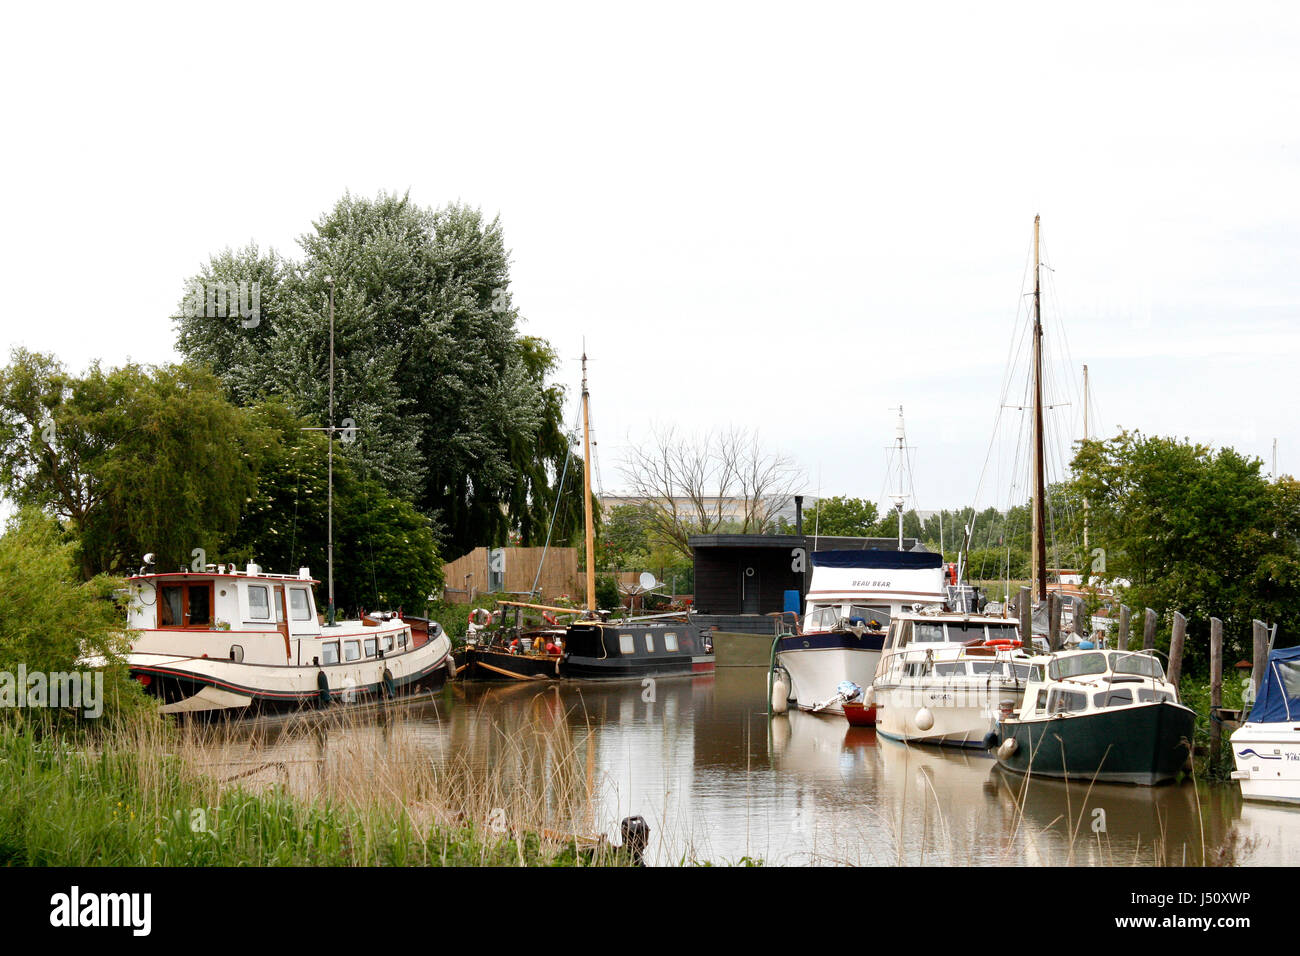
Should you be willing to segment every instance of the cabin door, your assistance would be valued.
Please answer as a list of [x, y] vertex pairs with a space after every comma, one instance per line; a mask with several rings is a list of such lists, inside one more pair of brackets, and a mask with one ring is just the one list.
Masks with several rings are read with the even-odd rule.
[[747, 565], [742, 565], [741, 580], [741, 614], [760, 614], [760, 573], [758, 567]]
[[289, 628], [286, 601], [283, 587], [277, 585], [274, 589], [274, 603], [276, 615], [277, 627], [283, 638], [286, 651], [286, 659], [291, 660]]

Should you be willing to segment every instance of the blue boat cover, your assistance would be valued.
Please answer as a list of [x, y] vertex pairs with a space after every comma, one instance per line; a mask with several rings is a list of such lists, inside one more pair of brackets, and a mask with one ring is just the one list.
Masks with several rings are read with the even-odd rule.
[[1247, 718], [1252, 722], [1300, 722], [1300, 646], [1273, 650], [1268, 657], [1265, 678], [1261, 683], [1254, 706]]
[[943, 556], [938, 553], [867, 549], [849, 550], [815, 551], [811, 555], [813, 567], [842, 568], [914, 569], [939, 568], [943, 566]]

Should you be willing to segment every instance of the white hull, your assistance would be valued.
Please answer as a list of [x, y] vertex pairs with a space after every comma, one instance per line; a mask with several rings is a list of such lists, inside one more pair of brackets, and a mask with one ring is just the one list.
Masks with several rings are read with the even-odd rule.
[[1236, 765], [1233, 778], [1239, 781], [1243, 798], [1247, 800], [1296, 804], [1300, 802], [1300, 723], [1248, 723], [1234, 732], [1230, 739]]
[[778, 660], [791, 676], [791, 695], [801, 710], [812, 711], [828, 701], [836, 701], [815, 712], [827, 714], [843, 715], [843, 708], [838, 699], [837, 685], [844, 680], [852, 681], [865, 690], [871, 686], [881, 654], [879, 650], [839, 648], [811, 648], [807, 649], [783, 651], [778, 654]]
[[[989, 684], [982, 682], [965, 688], [950, 681], [941, 683], [922, 682], [885, 687], [877, 686], [874, 695], [877, 709], [876, 727], [879, 734], [905, 741], [950, 746], [984, 748], [990, 734], [996, 733], [1003, 701], [1013, 701], [1015, 709], [1020, 707], [1024, 686]], [[917, 721], [923, 710], [928, 717], [930, 726], [924, 727]]]
[[147, 675], [150, 680], [172, 681], [195, 692], [190, 696], [165, 704], [160, 710], [172, 713], [241, 709], [253, 704], [293, 708], [320, 699], [320, 675], [324, 673], [332, 701], [350, 704], [360, 698], [380, 696], [386, 693], [385, 669], [391, 677], [393, 692], [399, 696], [410, 693], [415, 685], [423, 685], [450, 674], [453, 667], [449, 637], [441, 633], [419, 647], [380, 658], [320, 665], [240, 663], [222, 658], [196, 658], [163, 653], [133, 652], [127, 655], [127, 664], [134, 676]]

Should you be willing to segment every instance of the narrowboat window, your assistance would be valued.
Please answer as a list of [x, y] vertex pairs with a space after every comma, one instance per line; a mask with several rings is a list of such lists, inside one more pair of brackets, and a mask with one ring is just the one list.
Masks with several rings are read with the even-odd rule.
[[674, 633], [666, 633], [664, 636], [665, 651], [674, 653], [679, 650], [677, 635]]
[[159, 603], [159, 626], [164, 627], [183, 626], [183, 600], [182, 591], [179, 586], [171, 586], [163, 585], [161, 589], [161, 599]]
[[339, 643], [336, 641], [323, 644], [322, 649], [322, 662], [325, 664], [334, 664], [339, 662]]
[[1094, 694], [1094, 705], [1097, 707], [1120, 706], [1128, 705], [1133, 703], [1131, 688], [1114, 688]]
[[624, 655], [630, 655], [635, 654], [635, 645], [634, 636], [629, 633], [620, 633], [620, 653]]
[[270, 620], [270, 609], [268, 591], [267, 587], [262, 585], [248, 585], [248, 599], [250, 619], [255, 620]]
[[1088, 653], [1084, 654], [1054, 659], [1049, 665], [1048, 674], [1055, 680], [1083, 675], [1105, 673], [1107, 669], [1106, 656], [1100, 653]]
[[935, 674], [942, 677], [963, 676], [966, 674], [966, 667], [964, 663], [960, 662], [943, 662], [935, 664]]
[[1085, 693], [1056, 689], [1052, 689], [1049, 699], [1048, 712], [1054, 714], [1082, 711], [1087, 709], [1087, 697]]
[[211, 623], [211, 587], [207, 585], [190, 585], [188, 594], [189, 612], [188, 625], [207, 625]]
[[945, 641], [943, 625], [939, 623], [918, 622], [914, 626], [914, 635], [913, 640], [918, 643], [941, 642]]
[[303, 588], [289, 588], [291, 612], [293, 620], [301, 621], [310, 619], [310, 610], [306, 592]]
[[355, 661], [360, 659], [361, 655], [360, 641], [348, 641], [344, 643], [344, 657], [345, 661]]
[[365, 647], [365, 655], [367, 658], [376, 656], [377, 642], [375, 638], [367, 638], [364, 643]]
[[654, 653], [655, 649], [654, 642], [654, 634], [648, 631], [645, 635], [645, 648], [647, 653]]

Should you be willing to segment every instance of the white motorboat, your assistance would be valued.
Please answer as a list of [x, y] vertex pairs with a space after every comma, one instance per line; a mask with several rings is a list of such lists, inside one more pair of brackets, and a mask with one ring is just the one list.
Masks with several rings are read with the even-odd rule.
[[887, 628], [893, 616], [915, 605], [942, 603], [946, 598], [943, 559], [938, 553], [870, 550], [816, 551], [811, 556], [813, 575], [806, 597], [806, 612], [799, 632], [780, 638], [778, 660], [790, 676], [791, 694], [802, 710], [843, 715], [845, 698], [839, 686], [845, 680], [866, 689], [876, 673]]
[[251, 563], [242, 572], [233, 566], [209, 565], [201, 572], [152, 573], [148, 568], [129, 579], [128, 625], [131, 630], [131, 648], [125, 659], [131, 673], [159, 702], [162, 713], [183, 713], [295, 708], [306, 705], [373, 700], [435, 690], [446, 681], [452, 663], [450, 639], [436, 623], [384, 613], [334, 624], [325, 624], [317, 613], [310, 572], [304, 567], [297, 576], [267, 574]]
[[1231, 777], [1240, 783], [1243, 798], [1247, 800], [1300, 804], [1300, 647], [1270, 650], [1254, 704], [1244, 723], [1230, 737], [1236, 768]]
[[995, 739], [999, 716], [1020, 706], [1030, 674], [1029, 658], [1022, 652], [1016, 619], [945, 612], [936, 610], [899, 614], [891, 622], [879, 666], [867, 700], [876, 707], [876, 728], [880, 735], [904, 741], [962, 747], [987, 748]]
[[1063, 651], [1033, 659], [1032, 677], [1021, 707], [1000, 722], [999, 765], [1016, 773], [1067, 779], [1152, 786], [1175, 780], [1191, 763], [1195, 713], [1178, 701], [1177, 688], [1167, 680], [1158, 658], [1148, 652], [1084, 649]]

